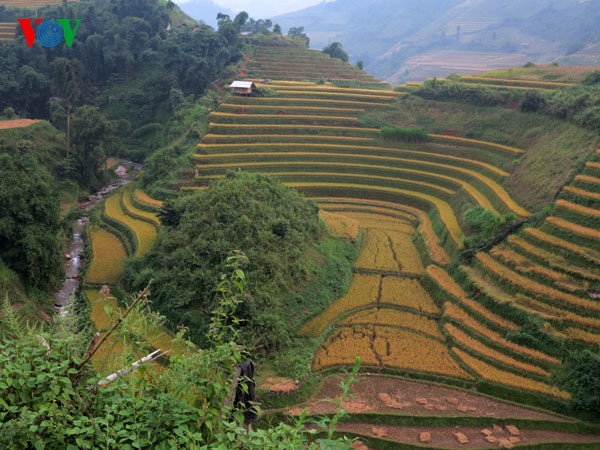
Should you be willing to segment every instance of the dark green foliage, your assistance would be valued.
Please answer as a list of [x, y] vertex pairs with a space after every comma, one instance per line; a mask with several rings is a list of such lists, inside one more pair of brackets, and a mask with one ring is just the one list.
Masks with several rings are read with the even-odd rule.
[[600, 70], [596, 70], [588, 74], [584, 79], [582, 83], [586, 85], [590, 85], [599, 84], [600, 82]]
[[333, 42], [325, 47], [322, 52], [329, 55], [330, 57], [339, 59], [344, 62], [348, 62], [348, 54], [344, 50], [340, 42]]
[[290, 27], [288, 31], [288, 37], [290, 37], [296, 39], [300, 41], [308, 48], [310, 43], [310, 39], [309, 38], [304, 32], [304, 28], [303, 26], [301, 27]]
[[8, 266], [26, 279], [30, 285], [43, 288], [55, 287], [60, 279], [62, 272], [60, 253], [61, 246], [59, 237], [60, 227], [60, 214], [58, 196], [52, 177], [48, 173], [28, 152], [27, 147], [19, 147], [14, 154], [0, 154], [0, 256]]
[[165, 226], [160, 232], [156, 245], [146, 258], [142, 272], [137, 265], [130, 265], [126, 276], [134, 289], [145, 283], [150, 275], [156, 282], [154, 301], [157, 308], [167, 316], [173, 326], [183, 323], [189, 326], [194, 339], [202, 344], [209, 311], [213, 308], [213, 289], [211, 281], [223, 270], [223, 260], [232, 250], [242, 250], [251, 261], [245, 269], [251, 281], [238, 313], [249, 333], [257, 338], [260, 346], [269, 349], [285, 344], [292, 331], [282, 319], [287, 302], [291, 301], [291, 289], [307, 277], [308, 271], [303, 262], [303, 254], [310, 244], [320, 238], [323, 232], [314, 203], [307, 202], [296, 192], [264, 176], [235, 172], [210, 186], [207, 191], [166, 204], [161, 219]]
[[523, 112], [536, 112], [542, 109], [546, 106], [546, 100], [544, 96], [540, 91], [534, 90], [529, 90], [524, 93], [520, 103], [520, 110]]
[[413, 92], [417, 95], [428, 100], [456, 101], [478, 106], [495, 106], [505, 104], [508, 99], [508, 93], [493, 89], [452, 81], [442, 81], [434, 79], [423, 82], [423, 86]]
[[572, 393], [573, 396], [571, 401], [573, 408], [590, 414], [600, 418], [600, 355], [596, 352], [587, 349], [585, 350], [573, 353], [564, 361], [560, 372], [557, 377], [559, 382], [567, 390]]
[[380, 132], [381, 137], [386, 140], [390, 140], [398, 142], [407, 142], [412, 143], [421, 142], [425, 142], [429, 140], [429, 136], [424, 130], [416, 128], [406, 128], [397, 126], [395, 127], [381, 127]]

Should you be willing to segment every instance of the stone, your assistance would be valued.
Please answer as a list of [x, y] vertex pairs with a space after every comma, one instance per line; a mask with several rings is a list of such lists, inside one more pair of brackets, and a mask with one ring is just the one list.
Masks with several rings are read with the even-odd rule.
[[459, 443], [461, 444], [465, 444], [469, 443], [469, 439], [464, 433], [460, 432], [455, 432], [454, 435]]
[[490, 436], [494, 433], [491, 430], [487, 429], [483, 429], [482, 428], [481, 433], [486, 436]]
[[432, 441], [432, 436], [430, 432], [421, 432], [419, 436], [419, 441], [422, 443], [428, 443]]
[[427, 398], [425, 398], [419, 397], [421, 398], [416, 398], [416, 403], [423, 405], [429, 404]]
[[498, 443], [501, 448], [510, 449], [514, 448], [514, 444], [512, 443], [507, 439], [500, 439], [498, 442]]
[[491, 435], [485, 437], [485, 440], [490, 443], [497, 443], [498, 441], [498, 440], [495, 436]]
[[493, 427], [492, 426], [494, 432], [503, 432], [503, 428], [500, 426], [496, 424], [494, 424]]
[[424, 404], [424, 408], [430, 411], [435, 410], [435, 406], [430, 404], [426, 404], [425, 406]]
[[459, 400], [457, 398], [449, 397], [450, 398], [446, 398], [446, 401], [451, 404], [457, 405], [459, 404]]
[[382, 427], [373, 427], [372, 430], [372, 432], [376, 437], [381, 438], [386, 437], [387, 435], [387, 431]]
[[509, 432], [511, 436], [518, 436], [520, 435], [520, 431], [516, 426], [512, 425], [508, 425], [505, 427], [508, 432]]
[[468, 412], [469, 408], [465, 406], [461, 405], [456, 408], [459, 411], [464, 412]]
[[378, 394], [378, 397], [382, 402], [387, 404], [387, 403], [392, 401], [392, 399], [390, 395], [382, 392]]
[[514, 444], [520, 443], [521, 441], [520, 437], [516, 436], [511, 436], [510, 438], [509, 436], [509, 441]]

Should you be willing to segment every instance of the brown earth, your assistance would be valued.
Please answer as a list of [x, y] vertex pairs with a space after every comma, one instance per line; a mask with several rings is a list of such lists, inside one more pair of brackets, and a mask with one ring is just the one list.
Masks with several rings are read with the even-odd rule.
[[[349, 412], [355, 414], [376, 412], [415, 416], [421, 415], [512, 418], [557, 421], [570, 421], [559, 415], [519, 406], [466, 391], [422, 382], [403, 380], [392, 376], [374, 375], [364, 375], [351, 389], [352, 398], [345, 401], [343, 405]], [[319, 392], [308, 402], [298, 405], [288, 410], [289, 414], [297, 414], [306, 407], [309, 414], [323, 414], [336, 412], [336, 406], [327, 400], [340, 396], [339, 379], [332, 377], [325, 381]]]
[[[454, 427], [413, 427], [389, 425], [377, 425], [358, 423], [345, 423], [338, 426], [338, 430], [342, 432], [351, 433], [377, 438], [384, 434], [384, 439], [409, 444], [418, 444], [423, 445], [420, 440], [421, 433], [431, 433], [431, 441], [426, 444], [435, 448], [446, 449], [455, 449], [512, 448], [516, 446], [525, 444], [556, 443], [577, 443], [598, 442], [600, 447], [600, 436], [568, 433], [544, 430], [520, 430], [519, 436], [512, 436], [506, 429], [498, 430], [488, 430], [483, 428], [458, 426]], [[463, 434], [469, 441], [461, 444], [458, 439], [463, 439]]]
[[30, 126], [31, 125], [38, 122], [38, 120], [26, 119], [15, 119], [17, 120], [0, 121], [0, 130], [5, 129], [21, 128]]
[[259, 384], [259, 388], [266, 390], [270, 392], [283, 393], [289, 393], [294, 391], [298, 389], [298, 384], [294, 380], [286, 378], [273, 376], [269, 376], [262, 380]]

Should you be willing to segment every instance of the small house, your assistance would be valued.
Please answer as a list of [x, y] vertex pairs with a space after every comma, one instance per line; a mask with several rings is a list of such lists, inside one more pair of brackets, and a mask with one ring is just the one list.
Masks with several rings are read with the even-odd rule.
[[234, 94], [237, 95], [246, 95], [244, 96], [253, 95], [253, 90], [257, 87], [253, 82], [249, 81], [235, 81], [229, 86], [234, 89]]

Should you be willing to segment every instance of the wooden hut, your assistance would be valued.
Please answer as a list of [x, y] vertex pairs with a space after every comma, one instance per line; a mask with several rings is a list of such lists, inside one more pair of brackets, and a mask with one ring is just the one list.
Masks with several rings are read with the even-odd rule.
[[234, 95], [241, 95], [248, 96], [253, 94], [253, 91], [256, 86], [253, 82], [249, 81], [235, 81], [229, 86], [234, 89]]

